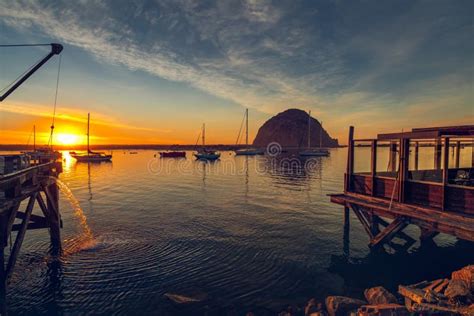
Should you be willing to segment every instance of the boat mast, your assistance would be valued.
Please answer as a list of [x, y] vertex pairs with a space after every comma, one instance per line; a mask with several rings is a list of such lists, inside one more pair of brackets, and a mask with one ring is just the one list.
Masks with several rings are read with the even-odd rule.
[[87, 131], [87, 151], [89, 156], [90, 150], [90, 143], [89, 139], [90, 135], [90, 113], [88, 113]]
[[310, 131], [311, 115], [311, 110], [309, 110], [308, 115], [308, 150], [310, 147], [310, 138], [311, 136]]
[[248, 107], [246, 110], [246, 147], [248, 147]]
[[204, 149], [205, 143], [205, 123], [203, 123], [202, 132], [202, 143]]
[[323, 123], [321, 120], [320, 125], [320, 142], [319, 147], [321, 150], [322, 146], [322, 135], [323, 131], [322, 124]]
[[34, 136], [33, 145], [33, 151], [36, 152], [36, 131], [35, 126], [34, 124], [33, 131]]

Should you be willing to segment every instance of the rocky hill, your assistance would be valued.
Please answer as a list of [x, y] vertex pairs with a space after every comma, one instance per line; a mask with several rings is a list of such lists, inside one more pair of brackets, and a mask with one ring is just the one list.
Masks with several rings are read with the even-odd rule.
[[[307, 146], [308, 128], [308, 113], [298, 109], [289, 109], [278, 114], [267, 121], [261, 126], [253, 143], [254, 146], [260, 147], [264, 147], [273, 142], [277, 142], [284, 147], [303, 147]], [[319, 146], [321, 130], [322, 132], [322, 147], [338, 147], [338, 140], [330, 137], [330, 135], [324, 130], [316, 119], [311, 118], [311, 146], [315, 147]]]

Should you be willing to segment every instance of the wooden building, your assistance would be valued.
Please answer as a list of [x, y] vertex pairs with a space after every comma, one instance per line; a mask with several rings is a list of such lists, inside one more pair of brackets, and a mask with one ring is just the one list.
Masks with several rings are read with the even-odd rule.
[[404, 236], [402, 230], [409, 224], [417, 225], [421, 230], [421, 240], [430, 239], [440, 233], [446, 233], [465, 240], [474, 241], [474, 125], [463, 126], [418, 128], [408, 132], [379, 134], [376, 139], [353, 139], [354, 128], [350, 127], [349, 135], [347, 168], [345, 176], [344, 193], [330, 195], [331, 201], [343, 205], [345, 210], [345, 222], [347, 226], [350, 209], [354, 212], [369, 236], [371, 248], [389, 242], [396, 236]]

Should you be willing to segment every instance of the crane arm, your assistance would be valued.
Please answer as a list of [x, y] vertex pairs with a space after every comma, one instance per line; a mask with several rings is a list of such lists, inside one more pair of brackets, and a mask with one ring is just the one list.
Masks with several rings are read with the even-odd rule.
[[33, 67], [24, 75], [13, 84], [4, 94], [0, 96], [0, 102], [1, 102], [5, 99], [13, 92], [25, 81], [34, 73], [53, 56], [55, 55], [59, 55], [63, 49], [63, 45], [55, 43], [51, 43], [51, 52], [47, 55]]

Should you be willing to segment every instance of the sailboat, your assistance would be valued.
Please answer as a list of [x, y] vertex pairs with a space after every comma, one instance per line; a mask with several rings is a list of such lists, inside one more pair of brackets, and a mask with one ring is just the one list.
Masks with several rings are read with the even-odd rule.
[[202, 160], [206, 160], [213, 161], [219, 159], [221, 155], [220, 153], [213, 150], [209, 150], [205, 148], [205, 124], [203, 124], [202, 129], [202, 148], [197, 151], [194, 155], [197, 159]]
[[[245, 147], [246, 148], [242, 149], [235, 150], [235, 154], [238, 155], [244, 155], [248, 156], [255, 155], [259, 155], [264, 154], [264, 151], [260, 149], [253, 148], [249, 148], [248, 145], [248, 109], [246, 109], [244, 116], [244, 117], [246, 121], [246, 126], [245, 130], [246, 134], [246, 140]], [[237, 139], [236, 145], [238, 145], [240, 135], [240, 131], [239, 130], [239, 135]]]
[[79, 153], [73, 152], [75, 151], [70, 152], [70, 156], [74, 158], [79, 162], [94, 162], [111, 161], [112, 157], [112, 155], [103, 153], [101, 152], [94, 152], [90, 150], [90, 113], [88, 113], [87, 130], [87, 152], [85, 153]]
[[[62, 154], [58, 151], [54, 151], [52, 147], [52, 143], [51, 142], [51, 146], [37, 147], [36, 144], [36, 127], [37, 126], [33, 125], [33, 151], [25, 152], [24, 153], [28, 155], [34, 163], [44, 163], [57, 160], [62, 158]], [[54, 128], [54, 126], [51, 127]]]
[[311, 148], [311, 111], [309, 111], [308, 114], [308, 142], [307, 149], [300, 152], [299, 153], [300, 156], [306, 157], [313, 156], [320, 157], [325, 156], [329, 156], [329, 152], [326, 148], [322, 148], [322, 136], [323, 132], [322, 123], [321, 121], [320, 128], [321, 128], [320, 133], [319, 132], [320, 136], [319, 148]]

